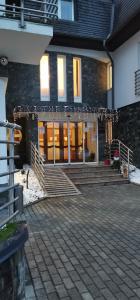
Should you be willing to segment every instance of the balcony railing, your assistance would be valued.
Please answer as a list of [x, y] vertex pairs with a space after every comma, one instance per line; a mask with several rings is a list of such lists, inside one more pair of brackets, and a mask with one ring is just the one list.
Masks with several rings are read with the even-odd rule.
[[140, 96], [140, 69], [136, 71], [135, 74], [135, 94], [136, 96]]
[[18, 25], [22, 28], [25, 28], [26, 24], [26, 20], [27, 21], [38, 23], [51, 23], [58, 18], [58, 0], [17, 0], [15, 5], [14, 1], [5, 1], [5, 4], [0, 4], [0, 18], [6, 18], [15, 19], [19, 20], [20, 24]]

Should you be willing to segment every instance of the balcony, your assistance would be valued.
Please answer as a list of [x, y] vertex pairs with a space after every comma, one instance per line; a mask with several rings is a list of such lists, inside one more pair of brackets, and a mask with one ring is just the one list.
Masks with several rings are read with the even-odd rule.
[[140, 69], [136, 71], [135, 74], [135, 94], [136, 96], [140, 96]]
[[7, 56], [9, 61], [22, 63], [33, 64], [39, 64], [40, 59], [45, 50], [49, 44], [51, 39], [53, 35], [53, 25], [57, 19], [58, 9], [57, 0], [17, 0], [13, 1], [9, 0], [0, 0], [0, 39], [2, 42], [0, 46], [0, 56]]

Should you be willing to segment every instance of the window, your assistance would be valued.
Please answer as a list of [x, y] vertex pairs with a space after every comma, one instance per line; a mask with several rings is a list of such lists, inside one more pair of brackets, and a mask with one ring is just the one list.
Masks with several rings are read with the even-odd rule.
[[59, 0], [59, 18], [66, 20], [72, 20], [70, 21], [74, 20], [74, 5], [73, 1], [75, 0]]
[[81, 93], [82, 95], [81, 80], [81, 59], [79, 58], [73, 58], [73, 80], [74, 96], [74, 102], [81, 103], [82, 101], [82, 97]]
[[109, 62], [107, 69], [107, 88], [108, 90], [112, 89], [112, 66]]
[[61, 55], [58, 55], [57, 58], [57, 77], [58, 93], [58, 101], [63, 102], [67, 101], [66, 100], [66, 57]]
[[41, 96], [41, 101], [49, 101], [50, 99], [50, 91], [49, 74], [49, 55], [47, 54], [45, 55], [41, 58], [40, 65], [40, 80]]
[[105, 132], [106, 136], [106, 142], [110, 144], [111, 144], [112, 140], [112, 120], [107, 120], [106, 123], [106, 128]]

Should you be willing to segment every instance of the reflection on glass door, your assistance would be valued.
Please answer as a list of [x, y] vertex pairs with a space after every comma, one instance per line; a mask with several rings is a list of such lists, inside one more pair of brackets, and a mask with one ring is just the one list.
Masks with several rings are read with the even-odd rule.
[[83, 160], [83, 123], [81, 122], [71, 122], [70, 125], [70, 161], [73, 162], [82, 162]]
[[63, 150], [64, 148], [63, 153], [63, 158], [64, 162], [68, 162], [68, 125], [65, 121], [63, 124]]
[[55, 122], [54, 125], [54, 152], [55, 154], [54, 159], [54, 163], [59, 163], [68, 162], [68, 127], [66, 122]]
[[56, 123], [55, 121], [54, 126], [54, 140], [53, 144], [54, 152], [54, 160], [56, 163], [60, 161], [60, 131], [59, 122]]
[[97, 123], [95, 122], [89, 123], [91, 122], [87, 122], [86, 124], [85, 122], [85, 162], [93, 162], [97, 161]]
[[54, 137], [54, 128], [53, 124], [54, 126], [53, 122], [47, 122], [46, 125], [46, 131], [45, 129], [46, 133], [46, 155], [47, 159], [49, 162], [53, 162], [54, 158], [54, 146], [53, 148], [54, 142], [53, 143]]

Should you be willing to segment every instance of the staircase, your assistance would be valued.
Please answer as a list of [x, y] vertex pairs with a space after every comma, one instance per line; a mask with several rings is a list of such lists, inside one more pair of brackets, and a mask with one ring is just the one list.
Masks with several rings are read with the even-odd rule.
[[83, 185], [108, 185], [125, 184], [129, 183], [129, 180], [128, 179], [124, 179], [121, 174], [117, 171], [108, 166], [102, 166], [104, 165], [99, 166], [79, 165], [80, 166], [66, 167], [63, 169], [65, 172], [76, 186]]

